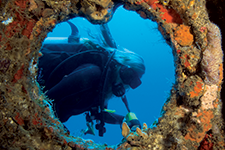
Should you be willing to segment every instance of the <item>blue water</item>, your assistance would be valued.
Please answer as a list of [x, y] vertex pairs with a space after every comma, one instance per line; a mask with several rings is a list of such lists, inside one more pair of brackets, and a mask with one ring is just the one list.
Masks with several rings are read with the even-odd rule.
[[[157, 29], [157, 24], [149, 20], [142, 19], [136, 12], [128, 11], [121, 7], [119, 7], [115, 13], [111, 21], [108, 23], [111, 33], [117, 44], [137, 53], [143, 57], [146, 67], [146, 72], [142, 78], [142, 85], [134, 90], [130, 89], [127, 95], [131, 111], [136, 113], [137, 116], [141, 123], [145, 122], [149, 127], [160, 115], [161, 109], [168, 95], [175, 78], [174, 75], [174, 65], [171, 48], [166, 43], [159, 31]], [[119, 143], [122, 139], [121, 130], [119, 125], [112, 125], [106, 124], [107, 131], [104, 135], [104, 137], [98, 137], [98, 130], [95, 130], [96, 136], [90, 135], [82, 136], [85, 139], [91, 139], [95, 142], [103, 144], [106, 143], [110, 145]], [[65, 124], [65, 125], [70, 131], [73, 136], [81, 136], [81, 129], [86, 129], [85, 115], [72, 116]], [[84, 29], [89, 29], [93, 32], [98, 30], [84, 18], [76, 18], [71, 20], [79, 29], [82, 36], [87, 36], [87, 31]], [[49, 33], [47, 37], [69, 37], [71, 30], [67, 23], [61, 23], [56, 26], [53, 32]], [[116, 110], [116, 113], [123, 115], [127, 114], [126, 108], [120, 98], [115, 98], [109, 101], [109, 109]]]

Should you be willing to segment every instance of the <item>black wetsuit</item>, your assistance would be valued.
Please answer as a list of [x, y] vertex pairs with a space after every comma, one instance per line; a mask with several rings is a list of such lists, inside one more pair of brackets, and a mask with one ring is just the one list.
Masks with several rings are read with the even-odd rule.
[[[59, 119], [63, 122], [67, 121], [72, 115], [77, 115], [89, 110], [100, 105], [99, 97], [100, 91], [99, 86], [101, 81], [102, 73], [105, 67], [105, 63], [108, 61], [109, 55], [108, 51], [102, 50], [89, 50], [82, 44], [45, 44], [40, 51], [44, 54], [39, 60], [38, 67], [39, 67], [38, 76], [37, 80], [41, 86], [44, 86], [44, 91], [47, 91], [46, 95], [51, 99], [54, 99], [53, 104], [55, 110]], [[115, 114], [104, 112], [104, 119], [106, 123], [117, 124], [121, 124], [124, 117], [119, 115]]]

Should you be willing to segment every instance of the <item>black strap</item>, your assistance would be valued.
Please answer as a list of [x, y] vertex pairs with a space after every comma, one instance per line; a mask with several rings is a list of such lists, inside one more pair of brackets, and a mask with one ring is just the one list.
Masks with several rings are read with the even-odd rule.
[[99, 87], [100, 91], [99, 99], [100, 107], [100, 123], [98, 131], [99, 129], [99, 136], [103, 136], [105, 128], [104, 130], [104, 127], [105, 123], [104, 122], [104, 112], [103, 114], [104, 108], [105, 97], [105, 93], [106, 85], [107, 81], [106, 81], [108, 76], [109, 76], [110, 71], [111, 67], [110, 69], [110, 63], [116, 51], [115, 49], [111, 55], [110, 55], [108, 60], [105, 66], [101, 77], [100, 88]]

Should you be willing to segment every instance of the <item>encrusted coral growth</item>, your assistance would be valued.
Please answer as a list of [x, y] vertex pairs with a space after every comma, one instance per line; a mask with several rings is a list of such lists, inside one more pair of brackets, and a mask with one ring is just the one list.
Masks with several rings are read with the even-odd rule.
[[202, 96], [200, 100], [201, 100], [201, 106], [203, 110], [206, 109], [206, 110], [211, 109], [213, 109], [214, 108], [213, 103], [214, 99], [215, 101], [217, 97], [218, 86], [214, 85], [208, 86], [210, 85], [206, 85], [206, 91], [203, 96]]
[[207, 36], [208, 41], [208, 45], [206, 49], [203, 53], [203, 58], [201, 63], [203, 70], [204, 75], [205, 73], [205, 82], [209, 85], [214, 84], [218, 84], [220, 80], [220, 70], [219, 68], [221, 64], [222, 66], [223, 57], [220, 57], [224, 55], [223, 54], [221, 47], [221, 36], [219, 28], [214, 24], [213, 23], [209, 23], [209, 24], [207, 27], [208, 31]]
[[97, 1], [93, 0], [86, 0], [88, 1], [84, 1], [80, 4], [83, 6], [81, 9], [82, 12], [86, 15], [88, 20], [93, 20], [93, 22], [97, 22], [98, 20], [102, 20], [101, 21], [105, 18], [106, 19], [105, 22], [110, 21], [107, 19], [110, 19], [112, 14], [110, 13], [112, 13], [113, 3], [111, 0], [101, 0]]
[[212, 134], [206, 134], [202, 142], [201, 143], [200, 149], [198, 150], [212, 150], [213, 149]]
[[179, 93], [185, 100], [184, 102], [186, 106], [198, 106], [200, 104], [199, 97], [202, 96], [202, 95], [204, 91], [204, 84], [202, 80], [199, 76], [195, 75], [197, 76], [191, 76], [184, 81], [179, 87], [178, 85], [178, 89]]
[[180, 26], [179, 25], [174, 33], [175, 39], [181, 46], [188, 46], [192, 45], [193, 41], [193, 36], [190, 32], [190, 28], [189, 26], [181, 25]]
[[[65, 149], [69, 150], [74, 149], [104, 149], [108, 150], [115, 149], [157, 149], [161, 150], [170, 149], [225, 149], [224, 136], [224, 131], [221, 130], [224, 125], [221, 115], [221, 111], [222, 103], [220, 99], [220, 93], [223, 74], [221, 39], [220, 31], [216, 25], [210, 23], [205, 7], [205, 0], [196, 1], [176, 0], [96, 0], [16, 0], [7, 1], [0, 0], [1, 7], [0, 24], [0, 49], [1, 53], [0, 60], [0, 130], [0, 149]], [[40, 55], [39, 51], [41, 44], [48, 32], [52, 30], [56, 24], [67, 19], [78, 16], [83, 16], [93, 23], [104, 23], [110, 20], [116, 7], [121, 4], [127, 9], [136, 11], [145, 19], [151, 19], [157, 22], [159, 30], [162, 34], [166, 41], [173, 49], [174, 60], [176, 65], [176, 82], [171, 90], [171, 94], [163, 107], [161, 117], [154, 123], [154, 127], [150, 128], [144, 123], [142, 129], [137, 128], [136, 131], [131, 131], [125, 122], [123, 123], [122, 130], [122, 134], [125, 138], [116, 146], [110, 146], [97, 144], [90, 140], [70, 136], [61, 123], [55, 116], [51, 105], [51, 101], [47, 99], [36, 81], [36, 64]]]

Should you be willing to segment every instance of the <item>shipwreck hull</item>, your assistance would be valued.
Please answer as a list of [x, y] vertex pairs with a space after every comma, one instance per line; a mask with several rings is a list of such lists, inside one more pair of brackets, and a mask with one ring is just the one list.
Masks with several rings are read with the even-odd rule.
[[[68, 150], [75, 149], [163, 149], [198, 149], [202, 150], [207, 149], [225, 149], [224, 136], [224, 122], [222, 114], [222, 101], [220, 97], [223, 74], [223, 52], [221, 46], [221, 36], [220, 29], [210, 21], [206, 7], [206, 1], [202, 0], [121, 0], [116, 1], [106, 0], [26, 0], [0, 0], [1, 9], [0, 10], [0, 46], [1, 50], [0, 61], [0, 85], [1, 89], [0, 106], [1, 110], [0, 115], [0, 149], [30, 149], [51, 150], [64, 149]], [[122, 128], [122, 133], [124, 137], [123, 141], [117, 145], [108, 146], [95, 143], [93, 141], [71, 136], [64, 128], [61, 122], [54, 116], [50, 101], [47, 99], [36, 81], [37, 70], [36, 65], [38, 58], [42, 55], [38, 52], [48, 32], [52, 30], [56, 24], [78, 16], [86, 17], [93, 24], [107, 23], [111, 19], [114, 12], [119, 5], [123, 5], [125, 9], [136, 11], [143, 19], [150, 19], [157, 22], [159, 30], [172, 49], [176, 68], [175, 70], [176, 80], [170, 92], [170, 96], [164, 105], [162, 115], [158, 120], [154, 128], [149, 128], [145, 123], [142, 129], [137, 128], [136, 132], [130, 132], [125, 123]]]

